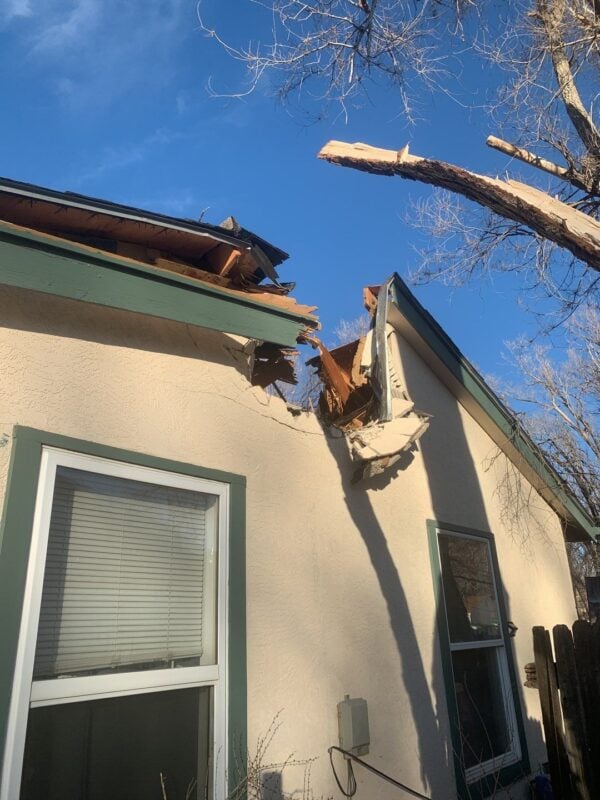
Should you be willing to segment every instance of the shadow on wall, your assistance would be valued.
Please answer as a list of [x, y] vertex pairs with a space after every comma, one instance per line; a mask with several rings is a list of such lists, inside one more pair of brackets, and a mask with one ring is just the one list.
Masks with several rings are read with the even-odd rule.
[[[461, 415], [458, 402], [438, 380], [407, 342], [402, 342], [401, 357], [407, 392], [416, 406], [433, 415], [429, 429], [419, 441], [425, 472], [429, 486], [433, 517], [436, 521], [492, 533], [478, 475], [484, 466], [474, 462]], [[524, 748], [528, 746], [533, 756], [538, 758], [545, 750], [538, 720], [528, 719], [525, 711], [522, 682], [523, 665], [517, 664], [512, 639], [507, 640], [508, 656], [515, 668], [515, 689], [519, 699], [517, 711], [526, 725]], [[433, 685], [436, 699], [434, 717], [441, 730], [449, 730], [448, 709], [436, 616], [432, 612], [432, 633], [434, 658], [432, 666]], [[502, 567], [500, 563], [498, 590], [504, 602], [507, 619], [511, 620], [510, 600], [502, 579]], [[420, 536], [427, 537], [424, 519]], [[528, 636], [530, 631], [522, 630], [517, 635]], [[538, 764], [533, 761], [534, 770]]]
[[[364, 484], [352, 484], [352, 466], [349, 462], [347, 449], [343, 439], [333, 438], [326, 433], [326, 440], [340, 470], [345, 501], [350, 516], [365, 545], [383, 597], [387, 606], [389, 622], [395, 640], [399, 666], [408, 697], [417, 736], [419, 754], [428, 753], [420, 765], [422, 779], [433, 797], [447, 798], [447, 782], [448, 744], [439, 726], [436, 712], [432, 706], [426, 671], [421, 657], [419, 644], [398, 570], [389, 548], [384, 530], [380, 526]], [[397, 743], [398, 752], [402, 752], [403, 741]], [[393, 713], [393, 698], [390, 698], [390, 713]], [[375, 678], [385, 680], [385, 675]], [[379, 485], [382, 479], [376, 479]]]
[[227, 334], [207, 329], [198, 330], [192, 326], [170, 320], [155, 318], [107, 307], [95, 306], [92, 314], [86, 303], [47, 294], [37, 294], [25, 289], [0, 285], [0, 301], [2, 308], [0, 327], [71, 339], [78, 339], [98, 344], [196, 359], [200, 357], [205, 360], [220, 365], [223, 361], [223, 350], [230, 354], [230, 363], [241, 375], [246, 376], [247, 370], [246, 360], [239, 352], [240, 348]]

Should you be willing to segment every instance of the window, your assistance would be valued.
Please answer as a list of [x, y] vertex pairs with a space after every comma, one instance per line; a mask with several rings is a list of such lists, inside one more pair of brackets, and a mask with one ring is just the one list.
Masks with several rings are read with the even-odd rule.
[[161, 795], [161, 779], [169, 797], [224, 797], [227, 764], [228, 484], [45, 447], [42, 454], [29, 563], [4, 758], [2, 800], [63, 800], [101, 800], [142, 800]]
[[518, 764], [523, 771], [522, 729], [513, 694], [514, 676], [506, 639], [504, 616], [498, 586], [498, 578], [492, 538], [488, 535], [434, 525], [431, 529], [434, 572], [438, 577], [438, 615], [447, 690], [457, 771], [468, 792], [474, 784], [483, 781], [479, 787], [485, 796], [485, 777], [493, 775], [495, 782], [507, 767]]

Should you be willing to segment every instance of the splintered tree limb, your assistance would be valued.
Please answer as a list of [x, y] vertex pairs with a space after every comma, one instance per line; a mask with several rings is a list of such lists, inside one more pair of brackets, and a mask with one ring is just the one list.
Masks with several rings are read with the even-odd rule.
[[594, 270], [600, 271], [600, 223], [579, 211], [535, 188], [513, 180], [502, 180], [476, 174], [455, 165], [408, 154], [408, 145], [400, 151], [386, 150], [359, 143], [353, 144], [331, 141], [322, 148], [317, 156], [332, 163], [379, 175], [396, 176], [425, 183], [454, 192], [487, 208], [501, 216], [522, 224], [541, 236], [566, 249]]
[[581, 174], [570, 169], [560, 166], [525, 149], [493, 136], [488, 136], [486, 144], [490, 147], [530, 165], [538, 168], [552, 175], [570, 183], [580, 189], [589, 193], [594, 193], [594, 186]]

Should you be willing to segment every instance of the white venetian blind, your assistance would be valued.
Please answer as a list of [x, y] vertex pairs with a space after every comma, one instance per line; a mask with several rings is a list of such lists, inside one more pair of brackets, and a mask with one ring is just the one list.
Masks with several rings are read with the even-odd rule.
[[214, 495], [68, 468], [58, 467], [56, 475], [34, 671], [35, 679], [129, 670], [141, 670], [210, 663], [216, 638], [214, 613], [216, 516]]

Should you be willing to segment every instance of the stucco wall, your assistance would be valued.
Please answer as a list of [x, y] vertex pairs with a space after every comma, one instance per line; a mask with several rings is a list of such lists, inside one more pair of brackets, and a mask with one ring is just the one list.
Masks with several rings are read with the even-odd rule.
[[[429, 518], [494, 532], [509, 618], [520, 628], [513, 642], [519, 679], [532, 656], [530, 626], [573, 621], [575, 610], [559, 522], [542, 499], [523, 484], [529, 501], [516, 525], [508, 523], [507, 502], [497, 485], [507, 475], [507, 462], [486, 434], [460, 406], [406, 343], [399, 341], [398, 354], [408, 390], [418, 407], [435, 415], [418, 449], [393, 474], [354, 486], [344, 440], [326, 436], [313, 416], [292, 417], [282, 402], [249, 385], [244, 375], [246, 360], [241, 343], [232, 337], [0, 286], [0, 364], [0, 436], [19, 424], [158, 456], [242, 474], [247, 476], [248, 696], [250, 749], [280, 711], [280, 726], [267, 757], [273, 762], [314, 757], [311, 782], [315, 797], [337, 795], [326, 756], [327, 746], [337, 743], [336, 704], [346, 693], [368, 699], [371, 729], [371, 763], [439, 800], [453, 798], [452, 757], [435, 619], [434, 599], [425, 522]], [[536, 692], [521, 690], [532, 768], [543, 758]], [[390, 798], [395, 790], [371, 777], [360, 778], [358, 798]], [[302, 786], [302, 769], [287, 768], [282, 781], [285, 792]], [[4, 487], [7, 446], [0, 448], [0, 495]]]

